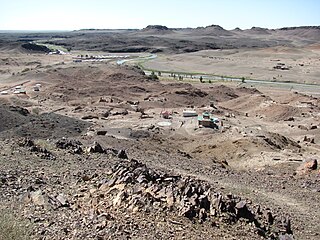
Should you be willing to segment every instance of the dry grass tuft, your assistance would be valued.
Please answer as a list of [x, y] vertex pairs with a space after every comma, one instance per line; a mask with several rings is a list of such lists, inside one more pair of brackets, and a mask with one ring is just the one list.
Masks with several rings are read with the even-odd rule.
[[30, 232], [30, 227], [27, 222], [20, 221], [20, 220], [16, 218], [11, 214], [10, 215], [9, 211], [0, 210], [0, 240], [26, 240], [31, 239]]

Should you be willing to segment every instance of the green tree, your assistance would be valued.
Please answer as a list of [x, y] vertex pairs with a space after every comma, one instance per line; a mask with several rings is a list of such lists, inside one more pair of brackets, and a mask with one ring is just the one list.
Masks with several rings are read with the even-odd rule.
[[199, 78], [201, 83], [203, 83], [203, 77], [201, 75], [200, 78]]

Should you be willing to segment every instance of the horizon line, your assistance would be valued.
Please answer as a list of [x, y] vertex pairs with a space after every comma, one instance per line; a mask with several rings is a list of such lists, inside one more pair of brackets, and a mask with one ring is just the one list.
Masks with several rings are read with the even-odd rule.
[[[166, 25], [156, 24], [152, 24], [148, 25], [143, 28], [96, 28], [90, 27], [90, 28], [70, 29], [29, 29], [25, 30], [21, 29], [0, 29], [0, 32], [51, 32], [69, 32], [73, 31], [90, 30], [94, 31], [95, 30], [141, 30], [149, 26], [162, 26], [167, 27]], [[232, 29], [226, 29], [224, 28], [220, 25], [214, 24], [210, 24], [212, 25], [193, 27], [168, 27], [168, 29], [191, 29], [204, 28], [212, 26], [217, 26], [221, 27], [226, 30], [232, 30], [236, 29], [247, 30], [254, 28], [260, 28], [264, 29], [273, 30], [285, 28], [291, 28], [316, 27], [320, 27], [320, 25], [304, 25], [296, 26], [298, 25], [290, 26], [286, 26], [274, 28], [270, 28], [257, 26], [253, 26], [250, 28], [244, 28], [236, 27]]]

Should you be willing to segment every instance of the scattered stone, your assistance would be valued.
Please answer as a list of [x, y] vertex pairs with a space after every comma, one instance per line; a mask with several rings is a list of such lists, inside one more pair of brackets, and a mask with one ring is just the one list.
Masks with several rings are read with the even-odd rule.
[[315, 159], [310, 159], [306, 161], [304, 165], [305, 168], [312, 170], [316, 170], [317, 168], [317, 160]]
[[305, 136], [303, 140], [304, 142], [308, 142], [314, 144], [315, 142], [314, 138], [313, 137], [309, 137]]
[[103, 136], [107, 134], [107, 130], [98, 130], [97, 133], [97, 135], [99, 135]]
[[59, 139], [56, 143], [56, 147], [62, 149], [67, 149], [71, 150], [72, 153], [79, 154], [83, 153], [82, 144], [81, 142], [77, 140], [71, 139], [61, 138], [63, 139]]
[[294, 121], [295, 120], [294, 117], [290, 117], [284, 120], [285, 121]]
[[308, 159], [297, 168], [297, 173], [301, 174], [305, 174], [309, 173], [313, 170], [316, 170], [317, 168], [317, 159]]
[[284, 234], [286, 235], [281, 235], [279, 236], [279, 240], [294, 240], [293, 235], [289, 234]]
[[128, 159], [128, 157], [125, 150], [119, 150], [118, 154], [117, 155], [118, 158], [124, 159]]
[[16, 112], [24, 116], [28, 116], [30, 113], [28, 110], [19, 106], [9, 106], [9, 110], [15, 112]]
[[46, 201], [44, 196], [43, 195], [41, 190], [36, 190], [38, 191], [33, 191], [29, 193], [29, 196], [32, 202], [36, 205], [40, 205], [42, 206], [46, 204]]
[[298, 125], [298, 128], [302, 130], [306, 130], [307, 132], [308, 128], [309, 127], [302, 125]]
[[116, 110], [112, 110], [108, 113], [111, 113], [109, 114], [113, 116], [122, 115], [128, 115], [128, 113], [129, 113], [127, 109], [118, 109]]
[[64, 194], [59, 194], [56, 198], [59, 203], [60, 206], [63, 207], [68, 207], [69, 205], [68, 201]]
[[85, 116], [84, 116], [80, 119], [85, 120], [99, 119], [99, 117], [97, 116], [91, 115], [87, 115]]
[[18, 143], [19, 146], [28, 148], [29, 151], [35, 153], [41, 158], [44, 159], [51, 160], [55, 160], [56, 158], [50, 151], [45, 148], [39, 146], [34, 143], [34, 141], [28, 138], [23, 138], [19, 140]]
[[88, 147], [87, 150], [88, 153], [105, 153], [105, 151], [99, 143], [95, 141], [92, 146]]
[[[218, 217], [227, 223], [236, 222], [241, 218], [245, 219], [254, 226], [259, 234], [263, 236], [274, 236], [278, 234], [277, 229], [284, 234], [291, 234], [290, 220], [286, 218], [278, 220], [268, 209], [264, 211], [259, 205], [259, 210], [253, 211], [252, 206], [247, 202], [238, 197], [231, 194], [224, 196], [220, 193], [217, 193], [208, 183], [190, 178], [184, 178], [180, 176], [170, 176], [162, 172], [156, 172], [136, 160], [130, 160], [117, 163], [112, 170], [112, 177], [108, 182], [101, 185], [99, 190], [110, 196], [110, 203], [116, 210], [126, 205], [131, 212], [144, 211], [148, 212], [159, 209], [167, 209], [167, 211], [172, 211], [191, 220], [197, 220], [201, 223], [210, 219]], [[256, 214], [261, 211], [264, 214]]]

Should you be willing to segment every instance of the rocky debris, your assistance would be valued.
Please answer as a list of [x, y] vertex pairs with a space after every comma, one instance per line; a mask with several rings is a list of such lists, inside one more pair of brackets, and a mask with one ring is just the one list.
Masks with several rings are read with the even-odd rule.
[[298, 127], [299, 129], [308, 131], [309, 130], [307, 126], [303, 125], [298, 125]]
[[32, 191], [28, 192], [27, 196], [27, 200], [28, 198], [33, 204], [42, 206], [46, 204], [47, 202], [44, 195], [43, 194], [41, 190], [36, 190], [38, 191]]
[[19, 106], [9, 106], [9, 110], [13, 112], [16, 112], [24, 116], [28, 116], [30, 113], [28, 110]]
[[140, 102], [138, 101], [127, 100], [127, 103], [131, 105], [135, 105], [133, 106], [139, 105]]
[[67, 199], [64, 194], [62, 194], [60, 193], [56, 198], [56, 199], [61, 207], [68, 207], [69, 205], [69, 203]]
[[145, 165], [135, 160], [127, 160], [114, 165], [110, 178], [99, 186], [99, 190], [95, 192], [91, 201], [97, 203], [98, 209], [101, 204], [99, 201], [100, 196], [108, 196], [109, 203], [107, 205], [114, 209], [121, 207], [133, 212], [151, 212], [155, 214], [157, 211], [166, 212], [172, 212], [180, 216], [184, 216], [192, 221], [201, 223], [207, 221], [216, 222], [220, 222], [224, 224], [233, 224], [240, 221], [253, 227], [252, 231], [268, 239], [277, 239], [280, 235], [292, 233], [289, 219], [272, 213], [270, 209], [263, 209], [259, 206], [253, 206], [250, 202], [240, 198], [231, 194], [224, 195], [214, 189], [208, 183], [188, 177], [184, 177], [179, 175], [169, 175], [160, 171], [155, 171], [149, 168]]
[[95, 141], [92, 146], [90, 146], [85, 150], [89, 153], [105, 153], [105, 151], [99, 143]]
[[314, 144], [315, 144], [315, 140], [314, 137], [312, 137], [304, 136], [303, 140], [304, 142], [308, 142]]
[[190, 88], [191, 89], [179, 90], [175, 91], [175, 94], [180, 95], [184, 95], [192, 97], [205, 97], [209, 94], [208, 93], [201, 90], [200, 89]]
[[57, 159], [56, 158], [50, 151], [43, 147], [41, 147], [35, 144], [33, 140], [29, 138], [23, 138], [17, 141], [19, 146], [28, 148], [29, 151], [32, 152], [36, 153], [39, 156], [44, 159], [51, 160]]
[[79, 154], [83, 153], [82, 143], [80, 141], [73, 139], [69, 139], [63, 138], [58, 140], [57, 140], [55, 144], [57, 148], [64, 149], [68, 149], [73, 153]]
[[86, 150], [87, 153], [92, 153], [109, 154], [115, 156], [122, 159], [128, 159], [128, 157], [126, 151], [122, 149], [118, 150], [113, 148], [103, 148], [99, 143], [95, 141], [93, 144], [94, 145], [89, 146]]
[[279, 134], [270, 132], [265, 135], [258, 136], [262, 138], [267, 144], [276, 149], [295, 148], [300, 149], [301, 147], [299, 144], [289, 138]]
[[99, 119], [99, 117], [98, 116], [90, 115], [86, 115], [84, 116], [80, 119], [85, 120]]
[[279, 238], [279, 240], [294, 240], [293, 235], [289, 234], [284, 234], [286, 235], [281, 235]]
[[119, 150], [117, 154], [117, 157], [123, 159], [128, 159], [128, 157], [125, 150]]
[[150, 137], [150, 135], [149, 131], [143, 130], [132, 130], [130, 133], [130, 137], [137, 139], [142, 138], [146, 138]]
[[288, 117], [288, 118], [283, 121], [294, 121], [295, 120], [294, 117]]
[[99, 136], [103, 136], [107, 134], [107, 130], [97, 130], [97, 135]]
[[110, 111], [110, 115], [114, 116], [121, 115], [128, 115], [128, 113], [129, 113], [127, 109], [114, 109]]
[[307, 160], [300, 165], [297, 169], [297, 173], [302, 174], [307, 174], [314, 170], [316, 170], [318, 165], [317, 159], [309, 159]]

